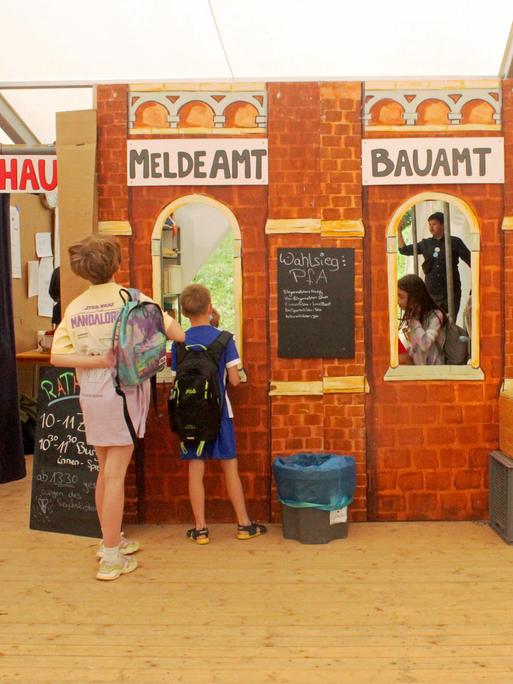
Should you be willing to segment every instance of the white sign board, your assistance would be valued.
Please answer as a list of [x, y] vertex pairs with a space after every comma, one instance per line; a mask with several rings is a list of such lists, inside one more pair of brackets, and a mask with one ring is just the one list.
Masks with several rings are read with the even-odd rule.
[[57, 184], [57, 157], [53, 155], [0, 155], [0, 193], [26, 192], [31, 193], [43, 193], [56, 190]]
[[21, 264], [21, 250], [20, 227], [20, 214], [19, 209], [15, 206], [10, 206], [10, 226], [11, 248], [11, 270], [12, 278], [22, 279]]
[[266, 185], [268, 181], [268, 148], [267, 139], [216, 139], [129, 140], [127, 146], [127, 177], [129, 186], [179, 186], [202, 185]]
[[45, 257], [39, 260], [38, 279], [38, 316], [52, 317], [54, 303], [49, 294], [49, 287], [52, 274], [54, 269], [52, 257]]
[[499, 137], [446, 138], [368, 139], [362, 140], [362, 185], [394, 185], [415, 184], [500, 183], [504, 183], [504, 139]]

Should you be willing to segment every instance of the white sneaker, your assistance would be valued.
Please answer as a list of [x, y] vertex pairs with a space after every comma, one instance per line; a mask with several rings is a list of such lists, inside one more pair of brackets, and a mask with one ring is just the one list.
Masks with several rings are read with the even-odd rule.
[[[123, 533], [121, 533], [119, 548], [121, 555], [127, 556], [135, 553], [140, 550], [140, 543], [135, 540], [131, 540], [125, 537]], [[96, 553], [96, 557], [101, 560], [103, 557], [103, 541], [104, 540], [100, 541], [98, 549]]]
[[100, 564], [95, 578], [99, 580], [109, 581], [117, 579], [123, 574], [127, 574], [132, 572], [137, 568], [138, 564], [135, 558], [120, 556], [120, 560], [115, 563], [109, 563], [102, 560]]

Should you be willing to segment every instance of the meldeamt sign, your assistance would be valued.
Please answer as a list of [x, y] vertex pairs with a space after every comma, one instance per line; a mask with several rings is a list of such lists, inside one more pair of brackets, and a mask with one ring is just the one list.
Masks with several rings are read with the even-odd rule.
[[500, 137], [466, 137], [458, 138], [448, 138], [368, 139], [362, 140], [362, 185], [392, 185], [409, 184], [504, 183], [504, 139]]
[[129, 186], [198, 185], [266, 185], [268, 181], [268, 139], [236, 139], [218, 138], [211, 139], [129, 140], [127, 144], [127, 182]]

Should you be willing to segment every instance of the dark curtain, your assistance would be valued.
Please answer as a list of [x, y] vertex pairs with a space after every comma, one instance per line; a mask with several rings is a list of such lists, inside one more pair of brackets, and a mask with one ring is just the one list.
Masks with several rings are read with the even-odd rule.
[[26, 473], [19, 411], [15, 351], [10, 254], [10, 196], [6, 194], [0, 194], [0, 371], [1, 377], [0, 400], [0, 484], [25, 477]]

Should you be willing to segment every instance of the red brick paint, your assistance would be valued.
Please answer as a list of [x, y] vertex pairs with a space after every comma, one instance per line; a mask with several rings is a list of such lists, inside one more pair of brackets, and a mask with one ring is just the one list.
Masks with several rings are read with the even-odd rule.
[[[502, 377], [503, 349], [501, 335], [496, 333], [495, 326], [502, 327], [501, 254], [503, 238], [500, 228], [502, 212], [502, 186], [455, 186], [369, 187], [366, 192], [366, 235], [364, 248], [371, 281], [366, 292], [365, 312], [373, 331], [367, 347], [367, 373], [373, 392], [367, 397], [366, 414], [368, 443], [367, 456], [370, 483], [369, 504], [371, 518], [379, 520], [444, 519], [479, 519], [487, 516], [487, 454], [498, 446], [497, 398]], [[478, 217], [481, 233], [481, 365], [486, 377], [485, 382], [383, 382], [389, 362], [388, 304], [383, 295], [383, 279], [386, 275], [385, 237], [388, 222], [398, 206], [418, 193], [431, 190], [456, 196], [465, 201]]]
[[[351, 515], [353, 520], [474, 519], [486, 517], [487, 497], [486, 455], [498, 444], [498, 390], [503, 376], [511, 377], [513, 367], [513, 236], [500, 230], [503, 215], [513, 215], [513, 81], [503, 82], [503, 111], [506, 163], [506, 185], [362, 187], [360, 163], [362, 83], [273, 83], [268, 85], [269, 187], [126, 188], [125, 172], [127, 125], [126, 86], [98, 87], [98, 187], [100, 220], [130, 220], [134, 235], [121, 240], [124, 260], [121, 278], [151, 295], [150, 239], [157, 215], [170, 202], [189, 193], [202, 193], [228, 206], [236, 216], [242, 232], [243, 268], [244, 353], [250, 384], [233, 392], [241, 473], [252, 517], [279, 520], [280, 512], [270, 474], [273, 458], [299, 451], [325, 451], [352, 455], [356, 459], [358, 479]], [[478, 217], [481, 233], [481, 366], [487, 379], [483, 382], [383, 382], [389, 359], [385, 242], [387, 224], [397, 207], [413, 195], [429, 189], [455, 195], [468, 203]], [[355, 359], [286, 359], [277, 357], [277, 248], [284, 247], [353, 247], [355, 251]], [[138, 511], [144, 520], [155, 522], [191, 520], [185, 464], [178, 462], [176, 443], [167, 426], [165, 388], [160, 389], [158, 419], [151, 411], [144, 446], [144, 501], [138, 500], [134, 469], [127, 480], [127, 518], [134, 520]], [[335, 394], [319, 396], [268, 396], [269, 381], [320, 381], [324, 376], [365, 375], [370, 383], [371, 394]], [[321, 238], [320, 234], [264, 235], [266, 219], [316, 218], [325, 221], [356, 220], [364, 218], [366, 238]], [[206, 480], [209, 520], [233, 521], [218, 464], [211, 463]], [[425, 137], [425, 132], [405, 128], [399, 133], [385, 133], [387, 137], [410, 135]], [[456, 131], [454, 136], [480, 135], [479, 131]], [[383, 132], [366, 132], [370, 136], [383, 137]], [[448, 133], [428, 133], [434, 138]]]

